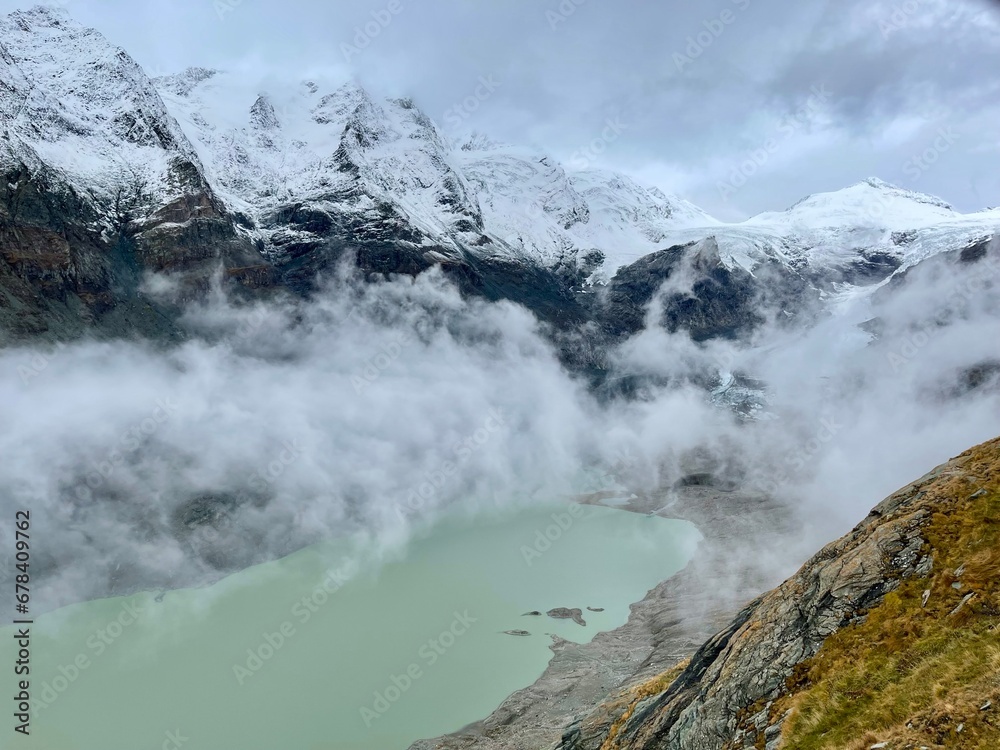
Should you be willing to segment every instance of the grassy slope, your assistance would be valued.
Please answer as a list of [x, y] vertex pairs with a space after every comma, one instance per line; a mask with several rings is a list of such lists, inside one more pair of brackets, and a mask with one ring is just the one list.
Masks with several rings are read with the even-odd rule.
[[[866, 750], [875, 743], [888, 742], [888, 748], [961, 748], [965, 750], [997, 750], [1000, 746], [1000, 441], [993, 441], [970, 451], [974, 478], [956, 476], [928, 487], [939, 507], [924, 533], [933, 551], [934, 569], [929, 578], [907, 581], [872, 611], [864, 622], [844, 629], [827, 639], [817, 656], [801, 665], [788, 685], [792, 694], [773, 705], [772, 716], [793, 710], [783, 732], [782, 750]], [[954, 615], [953, 611], [970, 592], [976, 595]], [[925, 590], [931, 591], [925, 608], [922, 603]], [[979, 710], [990, 700], [992, 709]]]

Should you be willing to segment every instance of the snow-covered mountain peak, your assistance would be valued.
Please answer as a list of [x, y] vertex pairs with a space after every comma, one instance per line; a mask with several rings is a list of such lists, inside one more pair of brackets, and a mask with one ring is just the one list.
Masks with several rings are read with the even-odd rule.
[[250, 121], [251, 127], [260, 130], [274, 130], [280, 127], [281, 124], [279, 120], [273, 104], [268, 96], [261, 94], [250, 108]]
[[113, 195], [124, 184], [141, 185], [164, 203], [180, 192], [193, 177], [185, 165], [197, 164], [196, 152], [165, 107], [149, 77], [125, 51], [109, 43], [100, 33], [74, 22], [62, 9], [41, 6], [0, 18], [0, 106], [7, 115], [3, 126], [6, 136], [0, 144], [0, 163], [44, 164], [61, 172], [63, 178], [84, 194]]
[[937, 197], [899, 187], [877, 178], [872, 177], [837, 191], [818, 193], [807, 196], [783, 212], [766, 212], [753, 217], [747, 224], [782, 223], [819, 228], [876, 228], [894, 230], [913, 229], [957, 216], [951, 206]]
[[936, 196], [904, 188], [873, 176], [854, 184], [844, 189], [847, 190], [868, 187], [885, 194], [906, 198], [912, 201], [950, 210], [954, 210], [952, 206], [940, 198]]
[[684, 227], [708, 227], [718, 225], [719, 221], [691, 203], [676, 196], [669, 196], [658, 188], [643, 186], [625, 174], [599, 169], [588, 169], [571, 173], [570, 178], [573, 185], [584, 195], [594, 208], [599, 208], [616, 215], [623, 220], [634, 222], [645, 222], [649, 239], [660, 243], [669, 231]]
[[[841, 267], [852, 262], [859, 252], [874, 254], [884, 259], [893, 258], [904, 268], [945, 249], [964, 246], [997, 231], [996, 216], [989, 213], [962, 215], [937, 197], [900, 187], [873, 177], [836, 191], [817, 193], [802, 199], [787, 210], [761, 213], [744, 222], [721, 225], [711, 230], [718, 240], [723, 262], [730, 267], [738, 266], [752, 272], [764, 259], [774, 259], [797, 268], [807, 263], [815, 267]], [[670, 239], [678, 244], [697, 240], [704, 232], [696, 230], [676, 232]]]
[[865, 184], [876, 189], [887, 190], [899, 190], [898, 186], [887, 182], [875, 176], [871, 176], [856, 184]]
[[[113, 48], [98, 34], [71, 23], [76, 33], [95, 37], [81, 50], [63, 40], [53, 43], [26, 32], [34, 46], [63, 56], [57, 67], [69, 76], [86, 74], [95, 55], [121, 68], [109, 77], [114, 86], [92, 78], [78, 86], [53, 86], [55, 95], [94, 97], [74, 107], [105, 142], [72, 148], [61, 139], [84, 129], [73, 122], [54, 125], [59, 147], [44, 160], [82, 174], [71, 162], [78, 154], [96, 154], [95, 164], [122, 161], [121, 141], [149, 132], [163, 136], [158, 148], [190, 155], [222, 201], [256, 225], [259, 238], [279, 251], [290, 232], [273, 219], [288, 206], [330, 217], [321, 221], [380, 238], [396, 235], [416, 244], [491, 254], [550, 265], [603, 254], [607, 275], [623, 264], [661, 248], [676, 227], [717, 223], [695, 207], [611, 173], [570, 173], [551, 155], [535, 149], [502, 144], [478, 134], [460, 143], [450, 142], [411, 99], [379, 99], [355, 82], [306, 81], [296, 86], [266, 85], [222, 71], [194, 68], [150, 82], [126, 54]], [[3, 77], [37, 100], [37, 87], [25, 83], [46, 76], [38, 69], [23, 71], [16, 67], [22, 57], [41, 58], [12, 51], [10, 65], [0, 50], [0, 65], [12, 68]], [[159, 125], [123, 132], [105, 124], [114, 121], [122, 102], [130, 103], [127, 123], [153, 120]], [[46, 99], [33, 108], [49, 107], [50, 116], [30, 115], [25, 123], [55, 122], [67, 114]], [[158, 159], [139, 155], [127, 161], [139, 165], [158, 164]], [[0, 88], [0, 107], [14, 110]], [[316, 237], [304, 237], [296, 245], [320, 242]], [[82, 176], [80, 184], [95, 182]]]
[[887, 182], [876, 177], [871, 177], [851, 187], [855, 188], [866, 186], [875, 190], [884, 195], [891, 196], [955, 213], [953, 206], [937, 196], [912, 190]]
[[408, 99], [377, 99], [355, 81], [326, 86], [314, 81], [267, 90], [229, 73], [184, 76], [183, 84], [172, 78], [161, 80], [161, 94], [196, 145], [210, 177], [224, 199], [234, 208], [266, 225], [270, 214], [283, 205], [303, 204], [329, 215], [352, 215], [357, 226], [383, 222], [388, 214], [402, 220], [431, 244], [456, 247], [456, 233], [473, 233], [472, 242], [480, 238], [481, 216], [462, 176], [450, 167], [446, 142], [432, 122]]
[[347, 124], [348, 120], [361, 110], [367, 113], [368, 119], [377, 120], [379, 106], [363, 87], [354, 82], [347, 82], [329, 93], [321, 94], [318, 86], [314, 87], [305, 86], [299, 90], [298, 95], [304, 99], [311, 112], [313, 121], [321, 125], [334, 124], [341, 127]]
[[44, 29], [58, 29], [63, 30], [67, 28], [86, 29], [72, 18], [65, 8], [54, 5], [47, 5], [39, 4], [30, 8], [11, 12], [6, 18], [19, 26], [23, 31], [40, 31]]
[[672, 233], [683, 227], [717, 225], [716, 220], [691, 204], [654, 188], [644, 187], [622, 174], [599, 170], [568, 171], [552, 156], [533, 148], [505, 144], [477, 135], [460, 144], [452, 157], [475, 188], [483, 213], [486, 231], [511, 247], [517, 254], [544, 262], [563, 260], [571, 256], [582, 258], [597, 250], [605, 257], [599, 278], [611, 276], [619, 267], [666, 246]]
[[785, 211], [764, 213], [740, 223], [724, 224], [686, 201], [614, 172], [590, 169], [575, 172], [541, 149], [501, 143], [481, 133], [449, 140], [412, 99], [382, 99], [354, 81], [308, 80], [286, 85], [199, 67], [151, 81], [129, 55], [58, 9], [41, 7], [0, 18], [0, 166], [50, 167], [60, 180], [95, 198], [112, 197], [126, 185], [146, 185], [161, 207], [193, 186], [216, 197], [239, 217], [239, 226], [274, 257], [300, 257], [315, 248], [347, 247], [366, 241], [395, 244], [418, 257], [427, 250], [454, 255], [493, 256], [609, 277], [620, 267], [658, 250], [714, 238], [721, 263], [751, 271], [763, 262], [841, 266], [865, 251], [906, 264], [949, 245], [976, 239], [997, 223], [995, 211], [963, 217], [940, 199], [871, 178], [837, 191], [812, 194]]
[[453, 148], [464, 151], [473, 152], [496, 150], [511, 146], [510, 145], [494, 139], [488, 135], [478, 131], [474, 131], [466, 137], [454, 141]]

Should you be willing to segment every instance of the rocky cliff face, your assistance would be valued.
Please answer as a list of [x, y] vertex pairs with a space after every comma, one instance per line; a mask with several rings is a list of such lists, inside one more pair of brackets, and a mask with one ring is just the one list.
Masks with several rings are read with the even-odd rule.
[[[995, 747], [1000, 738], [1000, 723], [991, 711], [1000, 690], [996, 657], [1000, 589], [997, 539], [1000, 508], [1000, 438], [976, 448], [943, 465], [884, 500], [851, 533], [823, 549], [785, 583], [749, 604], [723, 629], [700, 647], [683, 667], [633, 684], [567, 728], [559, 745], [562, 750], [607, 750], [614, 748], [697, 750], [747, 748]], [[930, 669], [948, 673], [939, 658], [952, 643], [956, 659], [965, 654], [981, 665], [943, 682]], [[893, 704], [875, 713], [882, 700]]]
[[[220, 271], [235, 292], [281, 289], [308, 295], [318, 278], [345, 260], [377, 279], [391, 273], [416, 274], [438, 265], [468, 294], [517, 301], [563, 331], [593, 320], [613, 339], [635, 331], [659, 283], [684, 281], [666, 299], [661, 322], [671, 330], [689, 330], [696, 339], [744, 335], [776, 312], [795, 319], [817, 303], [869, 288], [942, 251], [961, 250], [995, 234], [1000, 218], [996, 210], [962, 216], [938, 199], [871, 180], [736, 224], [723, 224], [685, 201], [611, 172], [570, 168], [538, 150], [496, 143], [481, 135], [454, 143], [411, 100], [382, 100], [353, 83], [330, 87], [309, 80], [271, 93], [227, 73], [196, 68], [151, 80], [130, 56], [57, 9], [38, 8], [0, 17], [0, 327], [9, 338], [78, 336], [81, 332], [162, 336], [176, 333], [174, 310], [143, 291], [149, 273], [167, 273], [180, 282], [182, 303]], [[595, 292], [609, 285], [609, 299]], [[775, 303], [761, 314], [759, 302]]]
[[173, 329], [167, 312], [139, 292], [145, 271], [175, 273], [182, 285], [201, 286], [218, 266], [235, 269], [262, 264], [259, 253], [237, 230], [233, 220], [208, 184], [194, 148], [165, 108], [150, 79], [125, 52], [108, 44], [96, 31], [79, 26], [61, 12], [40, 7], [0, 18], [0, 328], [13, 337], [48, 335], [62, 339], [88, 329], [118, 334], [166, 335]]
[[645, 328], [647, 307], [652, 303], [652, 311], [660, 324], [670, 332], [687, 331], [695, 342], [718, 338], [733, 339], [750, 335], [756, 328], [780, 315], [790, 318], [806, 315], [818, 306], [822, 287], [810, 283], [799, 270], [771, 260], [763, 261], [752, 273], [739, 266], [727, 265], [722, 259], [717, 239], [711, 237], [706, 240], [653, 253], [620, 270], [608, 285], [605, 302], [600, 311], [606, 330], [614, 337], [634, 335]]

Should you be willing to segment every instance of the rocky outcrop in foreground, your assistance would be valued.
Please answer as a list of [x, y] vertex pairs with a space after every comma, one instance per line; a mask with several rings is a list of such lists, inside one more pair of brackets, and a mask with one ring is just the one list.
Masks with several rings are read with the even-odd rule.
[[996, 747], [1000, 741], [1000, 721], [990, 713], [1000, 689], [997, 627], [1000, 610], [1000, 550], [998, 544], [1000, 465], [999, 438], [967, 452], [885, 499], [848, 535], [824, 548], [785, 583], [751, 603], [725, 628], [696, 651], [687, 666], [625, 690], [567, 728], [559, 750], [635, 749], [710, 750], [741, 748], [837, 748]]

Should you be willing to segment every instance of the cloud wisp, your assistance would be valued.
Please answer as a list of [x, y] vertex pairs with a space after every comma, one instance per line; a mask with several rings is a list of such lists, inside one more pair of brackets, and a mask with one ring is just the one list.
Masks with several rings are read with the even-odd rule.
[[[310, 302], [233, 306], [219, 293], [186, 313], [191, 340], [168, 348], [131, 342], [78, 342], [49, 353], [10, 348], [0, 353], [0, 386], [9, 425], [0, 438], [4, 520], [19, 506], [34, 509], [36, 575], [46, 582], [36, 601], [52, 606], [109, 592], [193, 584], [332, 536], [363, 533], [385, 548], [404, 542], [411, 527], [457, 505], [484, 512], [547, 501], [560, 510], [586, 473], [618, 466], [619, 480], [634, 488], [664, 492], [707, 455], [716, 477], [776, 497], [814, 527], [811, 543], [834, 537], [891, 490], [938, 462], [1000, 431], [1000, 401], [995, 388], [965, 386], [973, 369], [992, 360], [999, 306], [996, 279], [979, 269], [973, 273], [945, 264], [929, 276], [917, 274], [875, 306], [863, 296], [807, 329], [768, 325], [749, 347], [719, 342], [700, 344], [653, 326], [607, 353], [607, 366], [619, 375], [656, 377], [638, 400], [599, 399], [561, 365], [554, 347], [529, 313], [516, 306], [463, 299], [439, 273], [367, 285], [343, 274]], [[766, 418], [743, 423], [695, 384], [718, 370], [747, 372], [767, 383], [770, 395]], [[878, 315], [882, 337], [875, 341], [858, 325]], [[23, 364], [40, 361], [46, 367], [26, 370]], [[995, 254], [980, 263], [995, 268]], [[624, 469], [619, 456], [634, 457]]]

